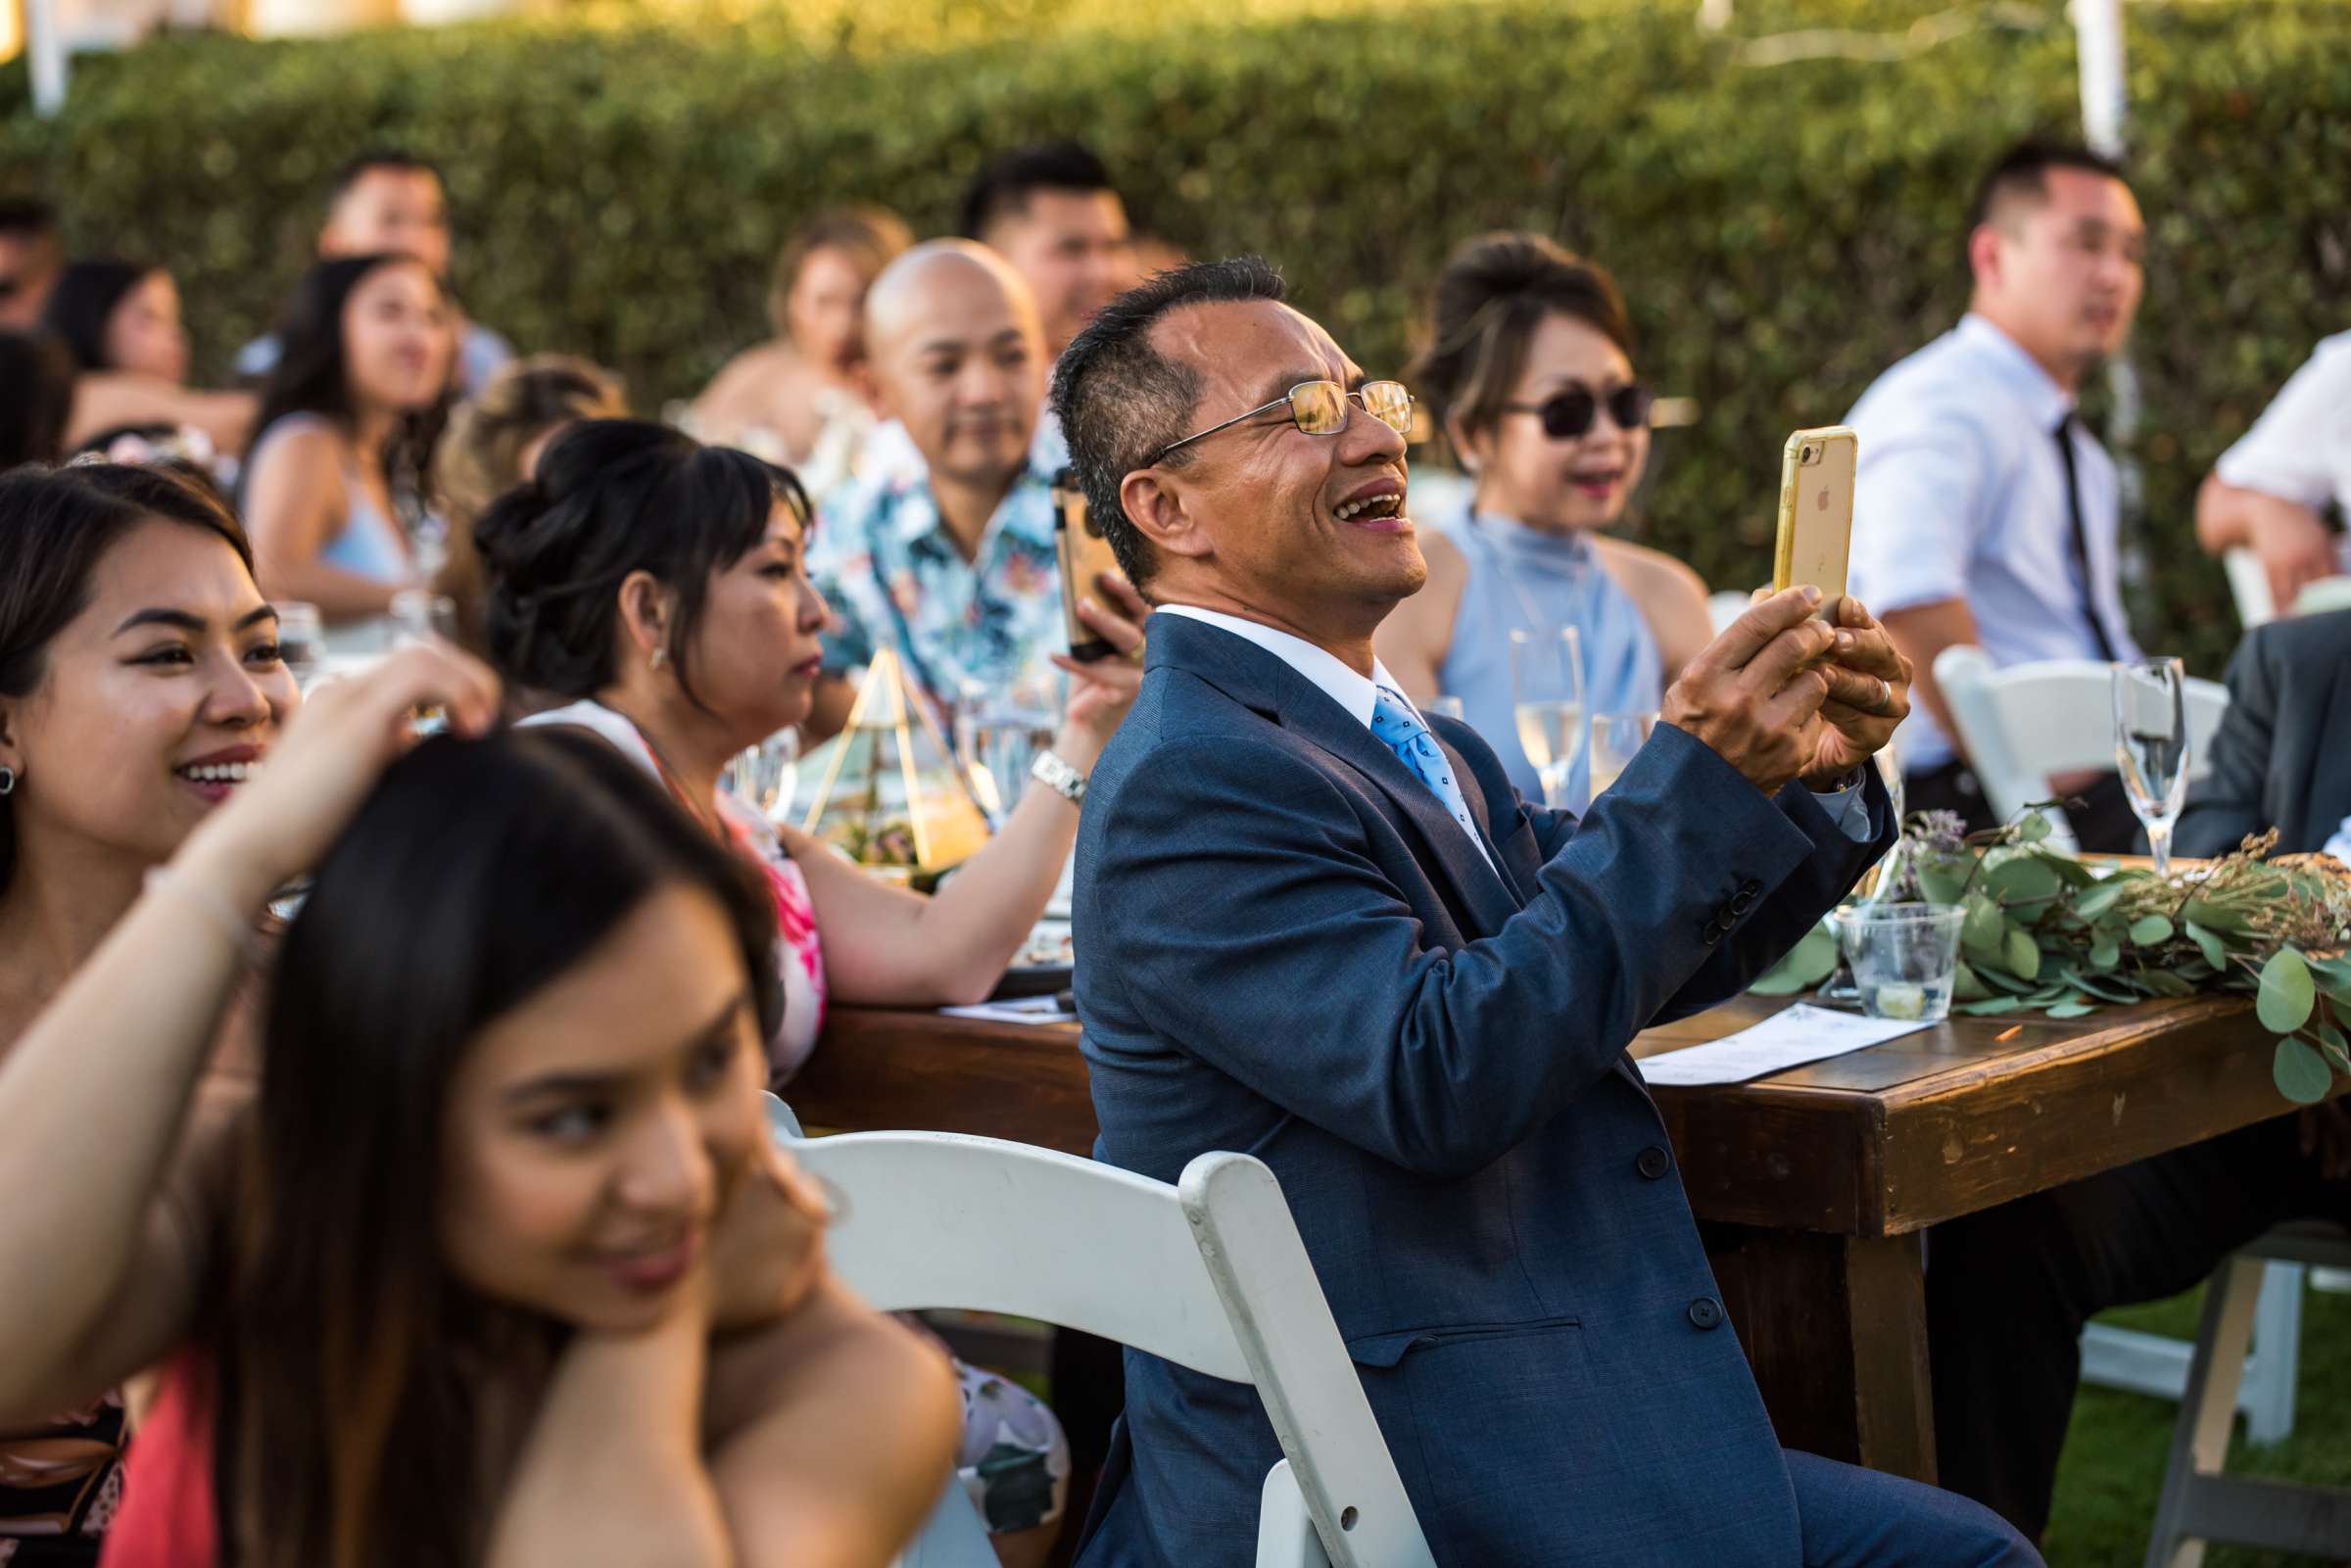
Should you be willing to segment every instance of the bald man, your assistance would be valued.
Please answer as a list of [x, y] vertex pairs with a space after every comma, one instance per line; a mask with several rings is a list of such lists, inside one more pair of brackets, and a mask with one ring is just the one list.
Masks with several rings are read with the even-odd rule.
[[[809, 564], [840, 624], [825, 643], [826, 676], [808, 728], [814, 739], [835, 733], [845, 720], [856, 674], [887, 646], [942, 723], [968, 686], [1021, 706], [1051, 712], [1055, 654], [1066, 652], [1048, 468], [1031, 458], [1045, 389], [1047, 356], [1035, 303], [1023, 280], [998, 254], [973, 242], [941, 239], [912, 248], [887, 267], [868, 292], [864, 321], [869, 361], [884, 411], [899, 423], [918, 461], [893, 463], [827, 499]], [[1117, 647], [1136, 645], [1143, 609], [1114, 589], [1099, 591], [1131, 613], [1091, 623]]]

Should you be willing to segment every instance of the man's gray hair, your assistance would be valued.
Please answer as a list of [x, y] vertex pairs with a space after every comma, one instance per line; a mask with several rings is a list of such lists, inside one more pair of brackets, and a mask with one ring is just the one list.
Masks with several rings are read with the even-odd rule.
[[[1158, 354], [1149, 343], [1155, 324], [1176, 309], [1203, 304], [1283, 300], [1281, 275], [1262, 258], [1248, 257], [1192, 264], [1161, 274], [1114, 300], [1073, 342], [1060, 357], [1049, 399], [1069, 443], [1073, 469], [1095, 526], [1111, 545], [1124, 573], [1141, 591], [1157, 565], [1148, 542], [1124, 511], [1120, 490], [1127, 475], [1150, 465], [1157, 452], [1190, 433], [1203, 384], [1198, 370]], [[1169, 455], [1167, 466], [1178, 467], [1192, 456], [1189, 449]]]

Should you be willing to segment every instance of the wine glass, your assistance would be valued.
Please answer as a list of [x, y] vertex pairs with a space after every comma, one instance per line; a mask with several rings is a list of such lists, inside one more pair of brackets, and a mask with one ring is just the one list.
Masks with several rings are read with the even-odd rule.
[[2184, 803], [2189, 760], [2189, 743], [2185, 721], [2183, 660], [2177, 657], [2160, 657], [2114, 665], [2112, 675], [2118, 767], [2133, 810], [2146, 828], [2157, 876], [2169, 876], [2172, 830]]
[[1569, 778], [1585, 744], [1585, 691], [1579, 634], [1573, 626], [1515, 631], [1511, 634], [1511, 671], [1515, 723], [1521, 747], [1540, 778], [1545, 804], [1555, 810], [1569, 807]]
[[1594, 799], [1616, 781], [1651, 736], [1659, 716], [1655, 711], [1600, 713], [1593, 716], [1591, 736], [1590, 792]]
[[728, 764], [721, 777], [721, 789], [754, 809], [772, 825], [787, 818], [796, 785], [799, 737], [797, 727], [788, 727], [741, 753]]
[[961, 684], [955, 721], [957, 759], [993, 828], [1000, 829], [1021, 797], [1036, 755], [1051, 744], [1063, 702], [1057, 673], [1026, 676], [1003, 688], [990, 688], [970, 679]]
[[1423, 716], [1443, 716], [1465, 722], [1466, 718], [1464, 701], [1460, 695], [1447, 693], [1436, 696], [1420, 705]]
[[325, 654], [322, 618], [315, 604], [299, 601], [277, 603], [277, 640], [281, 660], [306, 694], [322, 672]]

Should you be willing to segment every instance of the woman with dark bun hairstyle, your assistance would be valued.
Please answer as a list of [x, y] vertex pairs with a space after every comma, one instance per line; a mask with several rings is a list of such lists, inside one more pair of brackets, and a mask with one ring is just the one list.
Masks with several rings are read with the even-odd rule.
[[[1419, 519], [1436, 526], [1421, 539], [1430, 573], [1427, 586], [1391, 615], [1376, 639], [1378, 654], [1415, 698], [1457, 694], [1470, 723], [1493, 744], [1529, 799], [1542, 797], [1540, 780], [1515, 738], [1510, 667], [1510, 633], [1573, 626], [1579, 632], [1586, 672], [1586, 712], [1655, 712], [1681, 667], [1711, 640], [1704, 583], [1688, 566], [1660, 552], [1605, 534], [1624, 519], [1648, 459], [1653, 395], [1635, 374], [1633, 330], [1616, 285], [1604, 269], [1535, 233], [1494, 233], [1469, 241], [1453, 253], [1434, 288], [1425, 350], [1412, 374], [1475, 490], [1466, 515]], [[1569, 782], [1578, 807], [1587, 797], [1588, 747]]]

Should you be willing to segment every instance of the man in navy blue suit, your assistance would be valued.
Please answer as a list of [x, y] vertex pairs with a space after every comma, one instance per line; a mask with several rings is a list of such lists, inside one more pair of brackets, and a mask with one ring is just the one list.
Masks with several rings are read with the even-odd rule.
[[[1253, 259], [1168, 272], [1115, 302], [1062, 357], [1053, 393], [1080, 482], [1127, 573], [1155, 604], [1142, 694], [1086, 784], [1075, 898], [1079, 1002], [1105, 1162], [1170, 1181], [1201, 1151], [1246, 1150], [1275, 1170], [1422, 1528], [1446, 1568], [1835, 1568], [2038, 1564], [2031, 1547], [1986, 1509], [1933, 1489], [1781, 1449], [1722, 1307], [1659, 1118], [1624, 1047], [1641, 1027], [1732, 996], [1802, 934], [1892, 840], [1893, 815], [1868, 760], [1907, 709], [1908, 668], [1857, 603], [1829, 626], [1800, 590], [1759, 603], [1683, 674], [1652, 742], [1581, 821], [1518, 801], [1493, 752], [1463, 724], [1421, 719], [1373, 659], [1372, 630], [1426, 575], [1405, 507], [1408, 398], [1363, 374], [1317, 324], [1282, 303], [1280, 278]], [[1080, 1561], [1089, 1568], [1239, 1568], [1252, 1560], [1258, 1493], [1279, 1450], [1254, 1391], [1128, 1352], [1127, 1407]]]

